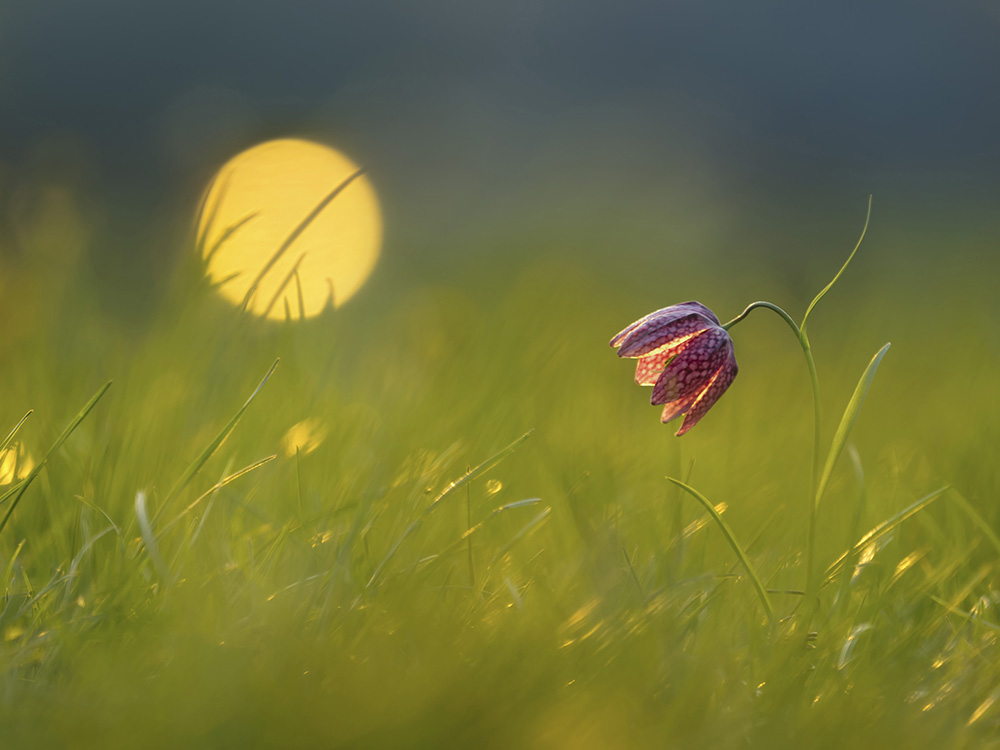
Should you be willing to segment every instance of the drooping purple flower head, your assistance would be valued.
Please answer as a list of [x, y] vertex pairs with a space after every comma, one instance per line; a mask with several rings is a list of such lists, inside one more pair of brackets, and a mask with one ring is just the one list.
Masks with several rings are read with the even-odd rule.
[[731, 338], [718, 319], [707, 307], [694, 300], [658, 310], [631, 324], [612, 339], [610, 345], [618, 349], [619, 357], [638, 358], [635, 379], [639, 385], [653, 386], [651, 404], [664, 405], [661, 420], [665, 424], [683, 414], [685, 418], [676, 435], [681, 436], [693, 427], [718, 400], [735, 379], [738, 370]]

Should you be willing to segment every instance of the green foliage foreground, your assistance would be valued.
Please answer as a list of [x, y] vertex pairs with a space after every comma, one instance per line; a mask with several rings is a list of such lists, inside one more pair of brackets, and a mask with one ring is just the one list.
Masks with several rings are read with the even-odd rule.
[[[817, 509], [814, 546], [817, 595], [805, 598], [813, 430], [810, 382], [798, 346], [778, 319], [761, 314], [741, 324], [736, 349], [742, 372], [731, 390], [691, 434], [676, 440], [605, 342], [626, 321], [671, 302], [696, 297], [734, 315], [746, 301], [741, 283], [708, 272], [634, 286], [577, 260], [550, 259], [488, 286], [479, 267], [466, 283], [417, 285], [363, 297], [340, 313], [294, 326], [248, 320], [181, 279], [157, 318], [134, 332], [114, 327], [82, 290], [51, 310], [42, 328], [10, 344], [2, 363], [4, 437], [30, 407], [34, 412], [11, 437], [36, 463], [21, 483], [1, 486], [0, 743], [4, 747], [850, 747], [1000, 748], [1000, 656], [997, 645], [997, 470], [993, 464], [1000, 412], [994, 378], [1000, 359], [974, 282], [938, 296], [930, 312], [918, 286], [893, 286], [894, 270], [852, 265], [856, 286], [883, 290], [850, 298], [843, 281], [810, 319], [810, 336], [823, 382], [826, 446], [872, 352], [893, 341]], [[774, 625], [718, 523], [684, 488], [694, 487], [731, 529], [774, 610]], [[297, 448], [284, 439], [293, 426], [310, 418], [319, 438]]]

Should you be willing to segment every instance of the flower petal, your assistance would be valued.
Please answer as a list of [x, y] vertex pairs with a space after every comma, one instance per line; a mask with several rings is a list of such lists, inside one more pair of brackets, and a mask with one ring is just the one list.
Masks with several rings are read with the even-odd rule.
[[666, 404], [661, 415], [661, 423], [666, 423], [675, 419], [687, 411], [698, 394], [690, 394], [689, 396]]
[[709, 328], [691, 339], [683, 349], [663, 370], [656, 382], [650, 402], [656, 405], [670, 402], [701, 390], [724, 362], [733, 356], [731, 341], [727, 332], [721, 328]]
[[737, 375], [738, 367], [734, 356], [731, 356], [712, 377], [706, 387], [698, 393], [687, 412], [681, 427], [676, 434], [679, 437], [694, 427], [707, 412], [718, 400], [731, 384]]
[[665, 366], [673, 357], [678, 356], [697, 338], [702, 335], [701, 331], [686, 335], [669, 342], [661, 347], [646, 355], [639, 358], [636, 369], [635, 379], [637, 384], [644, 386], [652, 386], [659, 378]]
[[699, 313], [683, 313], [678, 316], [666, 316], [660, 319], [647, 322], [638, 327], [624, 339], [618, 353], [620, 357], [637, 357], [644, 356], [677, 339], [705, 330], [713, 325], [709, 320]]
[[689, 327], [691, 322], [681, 325], [677, 335], [682, 335], [714, 325], [720, 325], [718, 318], [706, 306], [694, 301], [689, 301], [658, 310], [636, 321], [617, 334], [610, 342], [611, 347], [622, 347], [619, 356], [626, 357], [634, 357], [641, 356], [657, 348], [668, 341], [672, 334], [671, 324], [693, 315], [695, 320], [707, 323], [698, 327]]

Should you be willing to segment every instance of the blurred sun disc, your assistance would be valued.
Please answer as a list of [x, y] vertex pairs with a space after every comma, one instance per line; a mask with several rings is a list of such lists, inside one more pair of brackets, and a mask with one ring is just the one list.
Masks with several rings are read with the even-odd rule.
[[226, 299], [256, 314], [274, 319], [312, 317], [330, 305], [338, 308], [359, 290], [374, 268], [381, 246], [382, 224], [377, 196], [363, 169], [338, 152], [326, 146], [305, 140], [285, 139], [262, 143], [237, 155], [221, 168], [206, 191], [196, 233], [209, 279]]

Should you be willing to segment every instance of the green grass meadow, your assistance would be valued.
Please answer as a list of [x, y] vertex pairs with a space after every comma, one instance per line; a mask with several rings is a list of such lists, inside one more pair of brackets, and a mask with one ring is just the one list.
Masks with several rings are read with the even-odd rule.
[[[113, 383], [21, 494], [16, 480], [1, 487], [0, 518], [14, 508], [0, 534], [0, 746], [125, 748], [316, 747], [665, 748], [1000, 748], [1000, 648], [998, 642], [1000, 439], [1000, 327], [985, 250], [976, 236], [955, 240], [964, 251], [909, 256], [906, 239], [875, 232], [809, 321], [822, 392], [824, 456], [861, 373], [880, 346], [891, 341], [819, 509], [815, 556], [822, 586], [816, 603], [804, 601], [813, 409], [808, 371], [795, 338], [778, 317], [760, 310], [732, 330], [741, 374], [693, 432], [678, 440], [607, 342], [620, 328], [656, 308], [697, 298], [727, 321], [757, 298], [780, 304], [797, 319], [853, 247], [862, 218], [838, 229], [839, 258], [745, 259], [735, 271], [713, 258], [665, 251], [649, 261], [522, 236], [515, 261], [458, 259], [443, 273], [409, 274], [388, 255], [360, 295], [341, 309], [301, 323], [278, 324], [241, 316], [207, 288], [189, 250], [170, 279], [151, 290], [153, 314], [132, 324], [108, 315], [81, 262], [51, 282], [40, 267], [23, 271], [21, 297], [5, 303], [0, 362], [0, 440], [32, 409], [13, 439], [37, 465], [91, 396]], [[735, 553], [707, 512], [666, 477], [686, 480], [721, 510], [768, 590], [778, 619], [773, 626]], [[287, 449], [288, 430], [310, 418], [322, 433], [319, 444]], [[277, 366], [234, 425], [230, 424], [277, 359]]]

